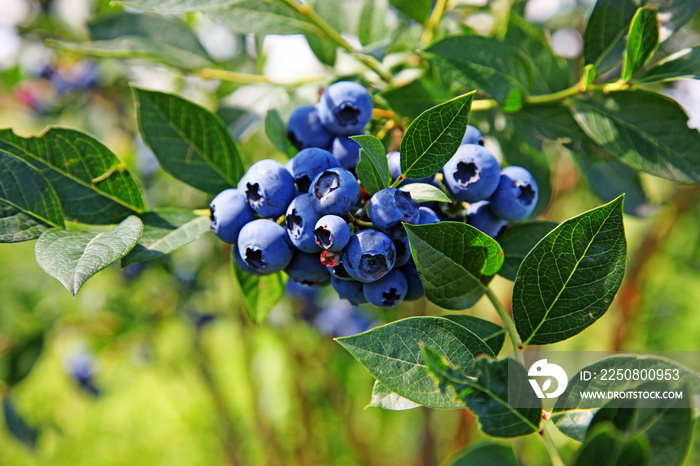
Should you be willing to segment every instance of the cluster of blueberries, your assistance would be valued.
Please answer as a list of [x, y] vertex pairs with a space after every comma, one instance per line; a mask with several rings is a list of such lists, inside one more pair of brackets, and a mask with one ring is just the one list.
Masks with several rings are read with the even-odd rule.
[[[316, 106], [297, 109], [288, 122], [288, 136], [301, 150], [285, 165], [273, 160], [262, 160], [253, 164], [241, 179], [237, 189], [228, 189], [217, 195], [210, 205], [212, 231], [222, 240], [233, 245], [232, 258], [243, 271], [256, 275], [268, 275], [284, 270], [292, 281], [318, 286], [330, 283], [340, 296], [354, 304], [370, 303], [381, 308], [395, 307], [401, 302], [419, 299], [425, 294], [402, 223], [427, 224], [448, 220], [466, 221], [494, 238], [511, 222], [522, 220], [532, 213], [537, 202], [537, 186], [531, 174], [523, 168], [512, 166], [501, 170], [498, 161], [483, 145], [483, 137], [477, 128], [469, 126], [460, 147], [441, 172], [442, 184], [455, 201], [443, 208], [437, 203], [418, 204], [409, 193], [397, 188], [383, 189], [370, 196], [360, 185], [355, 175], [360, 147], [347, 135], [358, 134], [370, 120], [372, 112], [371, 97], [365, 88], [353, 82], [339, 82], [327, 87]], [[393, 181], [400, 178], [400, 152], [391, 152], [387, 156]], [[421, 180], [403, 179], [399, 185], [420, 182], [441, 186], [439, 179], [435, 175]], [[462, 202], [470, 203], [465, 211]]]

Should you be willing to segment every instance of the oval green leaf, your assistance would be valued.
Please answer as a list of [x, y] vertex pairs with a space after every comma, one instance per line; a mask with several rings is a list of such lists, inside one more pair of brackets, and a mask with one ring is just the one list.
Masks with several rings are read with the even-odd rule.
[[104, 145], [92, 137], [79, 131], [62, 128], [50, 128], [40, 136], [25, 138], [16, 135], [10, 130], [0, 130], [0, 151], [22, 160], [38, 171], [44, 179], [50, 183], [59, 199], [66, 220], [91, 224], [114, 224], [133, 214], [143, 212], [145, 205], [140, 189], [122, 162]]
[[440, 189], [432, 185], [424, 183], [411, 183], [398, 188], [410, 194], [413, 200], [419, 203], [429, 202], [433, 201], [438, 202], [452, 202], [450, 198]]
[[123, 257], [135, 246], [143, 231], [143, 224], [140, 219], [134, 216], [130, 216], [114, 228], [100, 234], [78, 231], [70, 231], [53, 228], [45, 232], [38, 240], [35, 247], [35, 258], [40, 267], [47, 273], [61, 282], [68, 291], [74, 296], [86, 281], [92, 276]]
[[659, 32], [658, 9], [654, 8], [644, 7], [638, 9], [630, 25], [626, 50], [621, 79], [626, 82], [648, 61], [659, 46]]
[[407, 178], [419, 179], [427, 177], [439, 171], [455, 153], [460, 145], [469, 121], [471, 104], [474, 96], [474, 91], [448, 101], [427, 110], [418, 116], [407, 129], [401, 141], [401, 173]]
[[427, 298], [437, 305], [447, 309], [461, 310], [473, 306], [486, 291], [486, 285], [498, 271], [503, 263], [503, 252], [497, 242], [473, 227], [459, 222], [441, 222], [436, 224], [426, 225], [403, 225], [407, 232], [413, 257], [425, 288]]
[[661, 82], [683, 79], [700, 79], [700, 45], [699, 47], [687, 48], [670, 55], [657, 63], [641, 76], [638, 82], [642, 83]]
[[459, 367], [471, 368], [474, 359], [480, 354], [494, 355], [488, 345], [466, 328], [448, 319], [437, 317], [412, 317], [387, 324], [357, 335], [335, 339], [348, 351], [378, 380], [390, 391], [421, 405], [432, 408], [457, 409], [466, 407], [462, 402], [453, 401], [456, 394], [453, 390], [443, 393], [437, 388], [429, 376], [420, 349], [421, 344], [429, 345]]
[[660, 94], [643, 91], [624, 91], [600, 98], [585, 101], [578, 100], [572, 101], [571, 109], [578, 124], [591, 139], [623, 162], [638, 170], [680, 183], [700, 183], [700, 132], [687, 126], [688, 118], [677, 102]]
[[360, 159], [357, 169], [357, 175], [364, 188], [371, 194], [373, 194], [382, 189], [388, 188], [391, 183], [391, 176], [385, 149], [381, 141], [374, 136], [369, 135], [351, 136], [361, 147], [360, 152]]
[[154, 259], [170, 253], [175, 250], [194, 241], [204, 233], [210, 230], [210, 219], [205, 216], [197, 215], [191, 211], [176, 209], [164, 209], [146, 213], [139, 216], [144, 225], [143, 234], [136, 245], [121, 261], [122, 268], [136, 262], [142, 262]]
[[244, 171], [238, 148], [221, 119], [210, 111], [178, 96], [134, 87], [139, 128], [144, 140], [154, 153], [165, 170], [176, 178], [196, 188], [209, 193], [216, 194], [225, 189], [236, 186]]
[[549, 344], [564, 340], [579, 333], [602, 317], [612, 302], [623, 279], [626, 262], [626, 242], [622, 217], [623, 195], [616, 200], [563, 222], [536, 245], [525, 258], [520, 266], [513, 290], [513, 318], [524, 345]]

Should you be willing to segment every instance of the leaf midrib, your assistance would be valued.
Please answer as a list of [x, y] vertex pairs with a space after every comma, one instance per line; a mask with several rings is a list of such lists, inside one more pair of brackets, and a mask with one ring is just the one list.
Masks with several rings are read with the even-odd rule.
[[[233, 187], [237, 184], [235, 180], [230, 180], [227, 174], [224, 173], [219, 166], [215, 164], [213, 160], [206, 156], [203, 149], [188, 138], [185, 135], [179, 127], [175, 126], [152, 100], [151, 100], [149, 95], [145, 93], [139, 88], [135, 88], [138, 94], [142, 95], [146, 98], [138, 100], [147, 101], [152, 109], [164, 120], [169, 127], [173, 130], [185, 141], [193, 148], [194, 148], [202, 159], [207, 162], [207, 166], [215, 171], [222, 179], [226, 183]], [[227, 132], [225, 138], [229, 137]]]
[[617, 203], [613, 208], [611, 208], [608, 214], [601, 223], [599, 227], [589, 243], [587, 245], [583, 253], [580, 258], [578, 258], [571, 272], [562, 286], [554, 300], [546, 310], [544, 315], [541, 321], [533, 331], [526, 341], [522, 342], [525, 347], [529, 343], [537, 333], [539, 329], [545, 322], [550, 311], [558, 301], [560, 296], [566, 288], [568, 283], [578, 268], [578, 266], [585, 257], [588, 250], [593, 243], [603, 227], [614, 211], [617, 207]]
[[[32, 159], [41, 163], [53, 171], [64, 177], [69, 179], [77, 184], [87, 188], [97, 194], [123, 206], [137, 213], [143, 213], [145, 210], [130, 204], [123, 200], [97, 188], [96, 186], [88, 183], [76, 177], [68, 172], [64, 172], [57, 167], [51, 164], [46, 160], [35, 154], [28, 149], [25, 149], [3, 138], [2, 142], [11, 146], [25, 154]], [[15, 159], [22, 160], [20, 157], [7, 151], [2, 151]], [[77, 156], [83, 161], [82, 154], [76, 151]], [[41, 174], [40, 170], [35, 167], [32, 167], [40, 174]], [[60, 134], [55, 136], [63, 138]], [[48, 181], [46, 182], [53, 188]], [[102, 157], [98, 155], [102, 161]]]

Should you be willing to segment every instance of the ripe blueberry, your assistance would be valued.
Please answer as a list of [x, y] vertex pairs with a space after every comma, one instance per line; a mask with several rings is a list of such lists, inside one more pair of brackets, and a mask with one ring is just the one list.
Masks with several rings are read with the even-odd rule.
[[326, 150], [317, 148], [308, 148], [302, 150], [295, 156], [291, 160], [291, 171], [295, 182], [300, 192], [304, 193], [308, 192], [311, 182], [318, 174], [327, 169], [336, 167], [340, 167], [340, 164], [335, 158], [332, 153]]
[[414, 301], [419, 299], [425, 295], [424, 287], [421, 281], [414, 261], [411, 260], [399, 269], [404, 275], [408, 283], [408, 291], [403, 301]]
[[295, 250], [291, 262], [284, 270], [292, 281], [307, 285], [316, 286], [327, 284], [330, 279], [330, 275], [325, 265], [321, 263], [318, 253], [310, 254], [303, 252], [299, 250]]
[[227, 243], [232, 244], [236, 243], [241, 229], [245, 224], [253, 220], [253, 213], [248, 204], [245, 196], [242, 192], [235, 189], [226, 189], [217, 195], [211, 202], [210, 207], [211, 230], [218, 238]]
[[414, 224], [418, 222], [419, 216], [419, 205], [412, 199], [410, 194], [395, 188], [387, 188], [381, 190], [374, 194], [370, 200], [368, 210], [368, 214], [375, 228], [395, 239], [399, 239], [407, 236], [401, 224], [404, 222]]
[[352, 172], [355, 172], [360, 158], [360, 145], [355, 141], [346, 136], [337, 136], [332, 143], [332, 152], [335, 157], [343, 168]]
[[516, 166], [511, 166], [502, 170], [498, 187], [491, 197], [490, 202], [491, 208], [497, 216], [509, 221], [518, 221], [527, 218], [534, 210], [538, 200], [538, 186], [530, 172], [524, 168]]
[[329, 86], [323, 93], [317, 106], [321, 123], [331, 132], [341, 135], [351, 135], [361, 133], [372, 117], [372, 101], [369, 93], [362, 85], [348, 81], [340, 81]]
[[468, 224], [473, 226], [492, 238], [497, 237], [507, 226], [507, 221], [500, 218], [495, 215], [490, 206], [488, 201], [480, 201], [469, 206], [466, 211], [466, 220]]
[[293, 249], [288, 236], [284, 228], [273, 221], [266, 219], [257, 219], [245, 225], [240, 232], [238, 242], [238, 251], [242, 261], [258, 275], [265, 275], [274, 273], [282, 270], [288, 265], [292, 258]]
[[262, 216], [268, 218], [276, 218], [283, 214], [294, 197], [296, 192], [292, 176], [286, 168], [277, 161], [268, 159], [259, 161], [252, 165], [240, 181], [238, 187], [246, 196], [248, 203], [253, 210]]
[[483, 146], [484, 144], [484, 138], [481, 132], [475, 127], [471, 125], [468, 125], [464, 136], [461, 144], [477, 144]]
[[311, 206], [307, 195], [302, 194], [294, 199], [290, 204], [285, 215], [285, 226], [290, 239], [293, 245], [297, 248], [307, 253], [321, 252], [321, 247], [316, 244], [314, 233], [314, 228], [320, 217]]
[[396, 251], [396, 256], [395, 267], [399, 267], [407, 263], [411, 259], [411, 255], [410, 244], [408, 238], [404, 236], [404, 238], [393, 241]]
[[357, 305], [362, 304], [367, 302], [364, 296], [363, 289], [363, 283], [353, 280], [342, 280], [332, 275], [331, 280], [331, 284], [341, 299], [346, 299], [352, 304]]
[[365, 297], [369, 303], [382, 308], [390, 308], [395, 307], [403, 301], [408, 291], [408, 282], [404, 275], [398, 269], [394, 269], [382, 278], [371, 283], [364, 284], [363, 289]]
[[311, 105], [297, 107], [290, 116], [287, 127], [287, 136], [294, 146], [299, 150], [310, 147], [316, 147], [325, 148], [329, 146], [333, 138], [333, 134], [326, 129], [321, 123], [318, 115], [318, 111], [316, 107]]
[[419, 218], [417, 224], [421, 225], [439, 223], [440, 219], [433, 209], [428, 208], [430, 207], [421, 206], [419, 209]]
[[460, 146], [455, 154], [443, 168], [443, 180], [446, 187], [457, 200], [468, 202], [475, 202], [489, 198], [498, 186], [500, 174], [500, 166], [495, 157], [486, 149], [479, 145], [467, 144]]
[[331, 168], [318, 174], [313, 180], [309, 189], [308, 194], [311, 204], [319, 215], [326, 215], [331, 214], [340, 216], [344, 215], [352, 209], [358, 201], [360, 196], [360, 189], [357, 180], [351, 172], [341, 168]]
[[360, 231], [352, 236], [347, 246], [342, 252], [342, 264], [349, 275], [353, 278], [364, 283], [375, 281], [387, 274], [394, 267], [396, 259], [396, 250], [391, 238], [380, 232], [372, 229]]
[[326, 250], [333, 252], [339, 252], [346, 246], [349, 241], [351, 234], [350, 228], [346, 221], [342, 218], [334, 215], [327, 215], [320, 218], [315, 225], [313, 232], [316, 244]]

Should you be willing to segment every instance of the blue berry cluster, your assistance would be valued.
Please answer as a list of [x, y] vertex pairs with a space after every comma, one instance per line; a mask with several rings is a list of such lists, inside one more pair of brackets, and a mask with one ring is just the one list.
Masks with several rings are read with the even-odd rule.
[[[336, 146], [347, 147], [348, 136], [362, 131], [372, 115], [371, 99], [366, 89], [356, 83], [338, 82], [328, 87], [315, 107], [299, 107], [291, 116], [288, 125], [289, 139], [301, 149], [285, 166], [273, 160], [263, 160], [253, 164], [241, 179], [237, 189], [223, 190], [211, 203], [211, 230], [222, 240], [233, 245], [232, 258], [243, 271], [256, 275], [264, 275], [285, 271], [291, 280], [307, 285], [320, 286], [330, 283], [340, 297], [356, 305], [368, 302], [382, 308], [393, 308], [403, 301], [417, 300], [425, 294], [411, 253], [403, 224], [428, 224], [448, 220], [464, 220], [494, 238], [510, 222], [522, 220], [531, 214], [537, 202], [537, 186], [531, 174], [521, 167], [512, 166], [501, 170], [498, 161], [483, 145], [483, 137], [476, 127], [469, 126], [461, 146], [443, 169], [441, 177], [432, 176], [421, 180], [402, 179], [401, 184], [421, 182], [444, 188], [455, 201], [442, 207], [436, 203], [418, 204], [407, 191], [392, 187], [380, 190], [373, 195], [362, 189], [354, 173], [359, 159], [359, 147], [336, 152]], [[394, 182], [400, 177], [400, 153], [392, 152], [387, 157]], [[465, 211], [463, 202], [469, 203]]]

